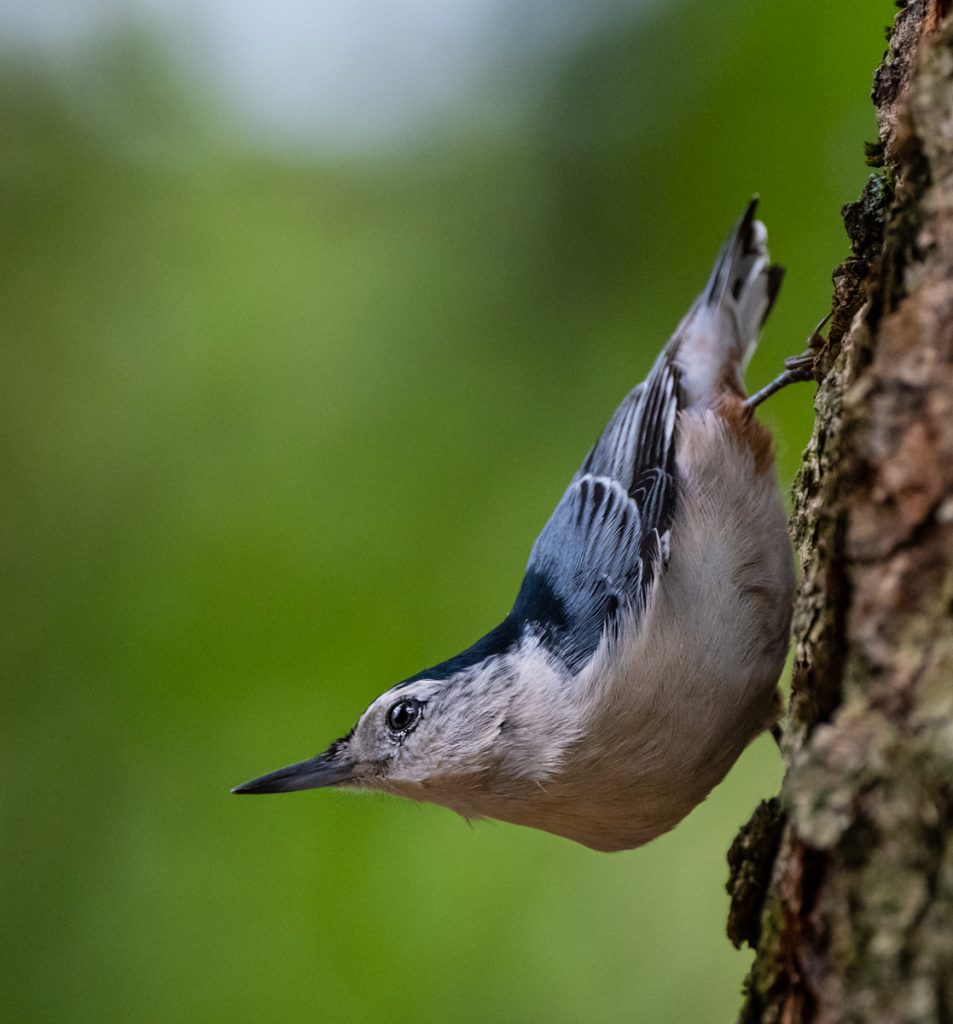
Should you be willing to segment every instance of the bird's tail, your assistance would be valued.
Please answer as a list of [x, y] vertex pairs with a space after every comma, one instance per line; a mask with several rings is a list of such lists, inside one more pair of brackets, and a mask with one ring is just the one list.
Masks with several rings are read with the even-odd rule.
[[780, 287], [784, 272], [782, 267], [770, 263], [767, 247], [767, 232], [763, 223], [755, 218], [757, 199], [753, 199], [719, 253], [706, 287], [680, 325], [668, 347], [681, 372], [681, 383], [686, 404], [715, 406], [728, 394], [744, 397], [743, 374]]

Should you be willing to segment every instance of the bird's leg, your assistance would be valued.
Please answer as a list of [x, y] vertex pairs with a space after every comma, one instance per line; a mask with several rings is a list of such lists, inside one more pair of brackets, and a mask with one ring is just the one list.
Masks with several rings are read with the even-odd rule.
[[763, 388], [747, 398], [744, 404], [749, 409], [753, 409], [777, 392], [790, 384], [811, 380], [813, 376], [814, 353], [808, 351], [798, 356], [786, 358], [784, 362], [786, 370]]
[[826, 340], [820, 332], [830, 319], [832, 314], [828, 313], [815, 328], [808, 339], [808, 347], [802, 354], [784, 359], [785, 371], [766, 386], [745, 400], [745, 406], [749, 409], [753, 409], [775, 393], [790, 384], [814, 379], [813, 369], [817, 353]]

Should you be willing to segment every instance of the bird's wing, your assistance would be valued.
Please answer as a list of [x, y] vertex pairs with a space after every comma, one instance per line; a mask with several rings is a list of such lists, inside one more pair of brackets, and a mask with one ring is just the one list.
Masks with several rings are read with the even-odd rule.
[[627, 395], [588, 456], [534, 545], [523, 584], [507, 623], [510, 628], [530, 626], [573, 670], [583, 665], [594, 652], [606, 630], [627, 613], [629, 622], [638, 621], [654, 583], [667, 564], [669, 535], [676, 504], [675, 428], [678, 411], [683, 407], [716, 408], [725, 396], [743, 397], [742, 371], [779, 289], [783, 271], [769, 262], [764, 225], [755, 219], [757, 200], [752, 201], [723, 246], [706, 286], [662, 352], [645, 382]]
[[579, 470], [533, 547], [523, 585], [512, 613], [518, 619], [532, 624], [551, 648], [574, 669], [585, 663], [598, 645], [605, 630], [624, 612], [640, 613], [654, 580], [667, 563], [669, 534], [675, 505], [675, 422], [680, 403], [679, 371], [667, 346], [646, 380], [624, 399]]

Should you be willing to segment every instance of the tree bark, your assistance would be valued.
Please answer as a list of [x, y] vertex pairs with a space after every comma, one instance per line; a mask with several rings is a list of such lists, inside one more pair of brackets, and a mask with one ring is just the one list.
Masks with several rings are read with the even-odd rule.
[[867, 156], [884, 170], [872, 177], [860, 199], [843, 210], [853, 254], [834, 272], [834, 302], [828, 340], [818, 355], [815, 428], [795, 486], [793, 530], [803, 570], [793, 625], [796, 647], [790, 706], [783, 743], [786, 772], [779, 797], [762, 805], [731, 847], [729, 937], [756, 949], [739, 1020], [747, 1024], [953, 1022], [953, 23], [950, 0], [911, 0], [898, 14], [873, 88], [881, 138]]

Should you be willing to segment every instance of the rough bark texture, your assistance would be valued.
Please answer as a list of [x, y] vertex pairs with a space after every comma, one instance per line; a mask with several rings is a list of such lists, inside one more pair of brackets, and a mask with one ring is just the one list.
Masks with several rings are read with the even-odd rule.
[[949, 0], [912, 0], [899, 12], [873, 89], [881, 137], [868, 155], [883, 168], [844, 214], [853, 253], [834, 273], [834, 306], [828, 342], [817, 358], [816, 426], [795, 489], [794, 533], [803, 569], [795, 617], [796, 650], [790, 711], [783, 745], [787, 769], [780, 799], [762, 805], [731, 850], [731, 939], [757, 949], [740, 1018], [744, 1024], [860, 1021], [870, 1024], [953, 1021], [953, 25]]

